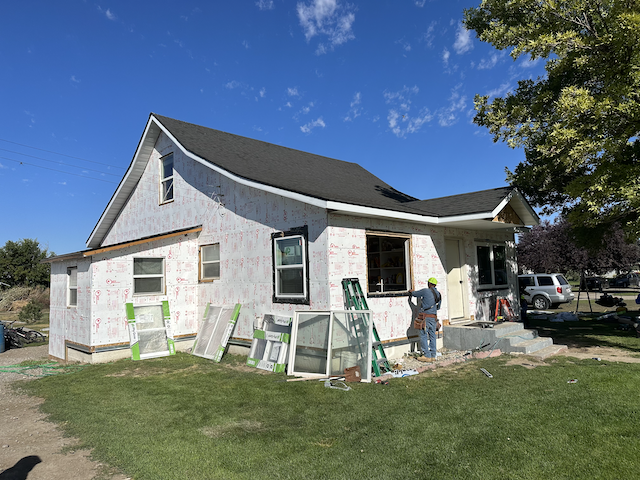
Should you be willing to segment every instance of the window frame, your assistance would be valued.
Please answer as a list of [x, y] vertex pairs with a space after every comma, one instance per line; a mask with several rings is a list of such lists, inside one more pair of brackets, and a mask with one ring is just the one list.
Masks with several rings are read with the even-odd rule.
[[[506, 243], [502, 242], [476, 242], [476, 259], [478, 283], [478, 290], [491, 290], [509, 288], [509, 278], [507, 254], [508, 249]], [[481, 283], [482, 279], [481, 274], [481, 256], [479, 250], [481, 248], [489, 248], [489, 261], [488, 265], [491, 277], [490, 282]], [[504, 253], [504, 267], [496, 269], [496, 249], [503, 249]], [[496, 283], [496, 272], [503, 271], [505, 280], [504, 283]]]
[[[78, 266], [73, 266], [71, 267], [67, 267], [67, 308], [77, 308], [78, 298], [78, 289], [77, 280]], [[74, 289], [75, 291], [75, 303], [72, 303], [71, 294]], [[75, 271], [75, 285], [72, 285], [72, 271]]]
[[[132, 288], [134, 296], [155, 295], [166, 295], [166, 266], [164, 257], [135, 257], [132, 259], [133, 267], [133, 283]], [[136, 260], [161, 260], [162, 264], [162, 274], [136, 274], [135, 271]], [[161, 278], [161, 290], [152, 292], [140, 292], [136, 291], [136, 279], [143, 279], [146, 278]]]
[[[212, 282], [220, 279], [221, 275], [220, 243], [212, 243], [214, 244], [199, 245], [199, 282]], [[218, 260], [204, 261], [204, 249], [210, 247], [215, 247], [216, 245], [218, 248]], [[215, 264], [216, 262], [218, 265], [218, 276], [214, 277], [206, 277], [204, 272], [204, 268], [205, 264]]]
[[[366, 238], [365, 242], [366, 252], [366, 267], [367, 276], [366, 280], [368, 297], [377, 297], [406, 296], [413, 284], [412, 253], [412, 243], [413, 235], [407, 234], [393, 232], [365, 231]], [[383, 250], [382, 245], [375, 251], [371, 250], [369, 240], [376, 237], [382, 242], [386, 240], [387, 242], [391, 239], [403, 241], [404, 259], [404, 264], [397, 267], [386, 267], [394, 270], [387, 270], [387, 274], [394, 274], [402, 273], [400, 270], [404, 267], [404, 275], [403, 282], [406, 289], [384, 291], [384, 283], [381, 284], [375, 279], [370, 278], [377, 270], [381, 274], [376, 276], [383, 277], [382, 272], [385, 269], [383, 261], [383, 253], [399, 253], [395, 250]], [[372, 291], [371, 285], [379, 286], [382, 291]], [[375, 262], [375, 254], [379, 255], [379, 266]], [[385, 279], [381, 278], [381, 283]]]
[[[175, 168], [174, 157], [173, 152], [168, 154], [161, 157], [159, 165], [160, 165], [159, 195], [160, 203], [161, 204], [169, 203], [174, 201], [174, 196], [175, 192], [174, 187], [174, 174]], [[171, 175], [165, 176], [165, 161], [170, 157], [171, 159], [172, 167], [171, 171]], [[167, 183], [170, 182], [170, 186], [165, 190], [165, 183]], [[166, 198], [166, 193], [170, 192], [171, 196], [170, 198]]]
[[[273, 289], [272, 299], [273, 303], [285, 303], [310, 305], [309, 290], [310, 281], [309, 278], [309, 262], [308, 239], [308, 225], [283, 232], [276, 232], [271, 235], [272, 241], [272, 261], [273, 277], [272, 281]], [[290, 265], [277, 265], [278, 252], [277, 247], [279, 242], [295, 238], [300, 238], [301, 254], [301, 262]], [[286, 294], [280, 292], [280, 272], [302, 268], [302, 292], [294, 294]]]

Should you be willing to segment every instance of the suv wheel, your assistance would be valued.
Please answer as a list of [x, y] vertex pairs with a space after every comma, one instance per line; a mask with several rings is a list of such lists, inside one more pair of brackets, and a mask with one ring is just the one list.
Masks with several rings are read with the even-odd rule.
[[532, 302], [535, 309], [540, 310], [547, 310], [550, 306], [550, 302], [543, 296], [538, 295], [534, 297]]

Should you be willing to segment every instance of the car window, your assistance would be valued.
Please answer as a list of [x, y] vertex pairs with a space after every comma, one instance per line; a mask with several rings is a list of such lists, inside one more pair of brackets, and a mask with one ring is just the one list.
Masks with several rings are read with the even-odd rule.
[[552, 277], [548, 276], [538, 276], [537, 278], [539, 287], [540, 286], [553, 286], [553, 281]]
[[529, 286], [533, 286], [534, 284], [534, 282], [533, 277], [519, 277], [519, 281], [521, 285], [526, 287]]
[[563, 275], [557, 275], [556, 277], [560, 285], [567, 285], [568, 283], [568, 282], [564, 277]]

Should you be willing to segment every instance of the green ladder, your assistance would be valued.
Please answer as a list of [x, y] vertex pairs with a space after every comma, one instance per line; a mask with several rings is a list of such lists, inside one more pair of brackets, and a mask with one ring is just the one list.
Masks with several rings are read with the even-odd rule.
[[[361, 288], [360, 283], [358, 278], [346, 278], [342, 280], [342, 284], [344, 295], [345, 310], [369, 310], [366, 300]], [[383, 373], [392, 371], [385, 353], [374, 323], [372, 319], [372, 328], [374, 339], [372, 350], [372, 367], [375, 376], [379, 376]], [[364, 318], [361, 322], [354, 318], [353, 325], [356, 336], [363, 335], [363, 326]]]

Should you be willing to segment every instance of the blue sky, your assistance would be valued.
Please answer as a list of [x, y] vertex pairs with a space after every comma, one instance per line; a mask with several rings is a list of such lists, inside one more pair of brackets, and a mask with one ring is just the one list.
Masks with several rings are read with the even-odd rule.
[[351, 1], [331, 0], [137, 1], [4, 1], [0, 7], [0, 183], [4, 192], [0, 229], [0, 246], [10, 239], [37, 238], [43, 247], [60, 254], [85, 249], [85, 243], [132, 158], [150, 112], [308, 152], [358, 163], [402, 192], [424, 199], [505, 186], [505, 167], [512, 169], [523, 159], [524, 153], [493, 142], [487, 130], [472, 124], [474, 94], [501, 96], [517, 86], [517, 80], [543, 75], [543, 62], [518, 61], [482, 42], [462, 27], [463, 9], [479, 5], [479, 1], [429, 0]]

